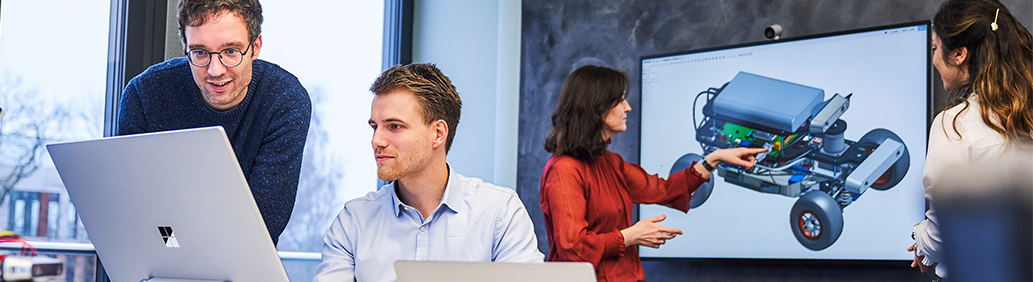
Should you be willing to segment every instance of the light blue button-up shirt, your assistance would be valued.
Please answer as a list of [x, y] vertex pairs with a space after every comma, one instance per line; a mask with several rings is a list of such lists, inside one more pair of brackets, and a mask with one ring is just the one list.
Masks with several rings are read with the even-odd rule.
[[532, 222], [515, 191], [459, 175], [450, 169], [448, 181], [440, 203], [425, 221], [417, 209], [401, 202], [396, 193], [394, 184], [385, 185], [378, 190], [347, 202], [325, 236], [321, 262], [317, 268], [313, 282], [368, 281], [397, 281], [393, 263], [398, 260], [522, 262], [543, 262], [544, 256], [539, 252]]

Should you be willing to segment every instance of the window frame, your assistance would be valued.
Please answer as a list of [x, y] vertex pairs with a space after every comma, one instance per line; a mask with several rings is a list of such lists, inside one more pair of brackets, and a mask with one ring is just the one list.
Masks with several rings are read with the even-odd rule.
[[114, 136], [118, 130], [117, 126], [118, 108], [124, 88], [132, 78], [146, 70], [150, 66], [164, 61], [167, 3], [144, 0], [111, 0], [111, 22], [109, 30], [108, 67], [107, 73], [104, 136]]

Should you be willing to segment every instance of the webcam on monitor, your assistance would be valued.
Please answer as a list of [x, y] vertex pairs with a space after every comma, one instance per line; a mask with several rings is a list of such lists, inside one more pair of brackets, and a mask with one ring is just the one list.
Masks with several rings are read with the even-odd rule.
[[764, 36], [769, 40], [778, 40], [783, 32], [783, 28], [778, 24], [772, 24], [774, 25], [767, 26], [764, 30]]

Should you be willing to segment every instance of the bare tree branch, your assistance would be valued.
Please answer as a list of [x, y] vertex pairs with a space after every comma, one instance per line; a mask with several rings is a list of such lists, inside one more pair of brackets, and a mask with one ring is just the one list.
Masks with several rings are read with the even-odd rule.
[[280, 247], [286, 250], [298, 251], [319, 252], [322, 246], [322, 238], [328, 229], [331, 222], [342, 206], [337, 202], [337, 190], [341, 185], [341, 181], [345, 175], [342, 162], [332, 151], [330, 140], [323, 117], [324, 111], [323, 107], [324, 93], [321, 88], [316, 87], [309, 91], [313, 107], [310, 125], [309, 134], [307, 138], [295, 208], [290, 221], [285, 231], [280, 238]]
[[4, 122], [0, 124], [0, 200], [4, 199], [19, 183], [31, 176], [39, 170], [43, 163], [42, 157], [47, 143], [53, 142], [64, 139], [67, 125], [74, 120], [68, 105], [64, 103], [47, 103], [40, 98], [37, 90], [33, 87], [26, 85], [22, 79], [0, 72], [0, 104], [6, 110]]

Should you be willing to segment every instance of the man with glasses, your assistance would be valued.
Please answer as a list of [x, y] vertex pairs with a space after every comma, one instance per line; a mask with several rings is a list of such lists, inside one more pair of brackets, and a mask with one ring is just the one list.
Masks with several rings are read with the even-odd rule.
[[117, 135], [220, 125], [224, 128], [265, 222], [274, 245], [290, 218], [295, 201], [303, 151], [310, 121], [311, 103], [307, 93], [296, 77], [274, 64], [256, 58], [262, 48], [261, 24], [263, 20], [259, 0], [180, 0], [178, 20], [181, 40], [186, 50], [186, 57], [175, 58], [155, 65], [131, 80], [123, 92], [119, 110]]

